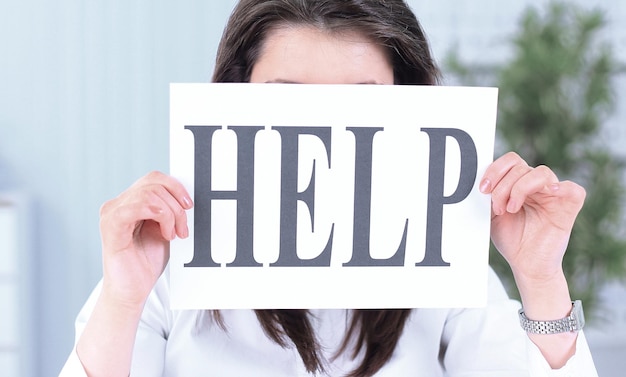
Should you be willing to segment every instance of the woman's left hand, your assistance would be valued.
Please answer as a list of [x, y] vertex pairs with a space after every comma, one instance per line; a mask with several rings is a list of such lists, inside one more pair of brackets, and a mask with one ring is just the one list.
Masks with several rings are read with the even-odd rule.
[[[507, 261], [512, 269], [526, 315], [534, 320], [548, 320], [564, 318], [571, 312], [572, 304], [567, 282], [562, 267], [562, 262], [576, 217], [581, 209], [585, 198], [585, 191], [581, 186], [569, 181], [560, 181], [551, 169], [545, 166], [531, 167], [516, 153], [509, 153], [495, 160], [487, 169], [481, 181], [480, 190], [492, 196], [491, 238], [495, 246]], [[529, 334], [530, 339], [537, 345], [551, 367], [557, 369], [562, 367], [576, 353], [576, 332], [549, 335]]]
[[480, 189], [484, 193], [490, 193], [492, 198], [492, 223], [491, 235], [493, 243], [510, 265], [516, 277], [538, 281], [547, 280], [562, 272], [561, 264], [575, 219], [582, 207], [586, 191], [580, 186], [570, 181], [560, 181], [552, 170], [545, 166], [531, 167], [517, 154], [510, 152], [499, 158], [488, 167], [481, 181]]

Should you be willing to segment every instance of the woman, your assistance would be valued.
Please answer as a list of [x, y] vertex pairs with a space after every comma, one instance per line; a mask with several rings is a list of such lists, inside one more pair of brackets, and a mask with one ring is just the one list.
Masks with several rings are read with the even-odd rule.
[[[102, 205], [101, 224], [104, 276], [77, 319], [77, 343], [61, 375], [118, 376], [136, 375], [157, 376], [223, 375], [286, 376], [316, 374], [335, 376], [443, 376], [502, 376], [557, 375], [554, 368], [573, 376], [593, 376], [597, 374], [580, 328], [526, 334], [519, 326], [517, 303], [508, 299], [496, 277], [490, 276], [489, 305], [483, 309], [351, 310], [169, 311], [167, 266], [170, 240], [188, 235], [186, 213], [193, 202], [184, 187], [172, 177], [156, 172], [143, 177], [120, 196]], [[242, 0], [233, 11], [219, 46], [213, 82], [249, 82], [341, 84], [437, 84], [439, 74], [418, 21], [403, 0]], [[531, 168], [517, 155], [511, 152], [497, 159], [486, 171], [479, 188], [492, 197], [492, 240], [513, 270], [522, 300], [526, 331], [535, 332], [542, 326], [532, 320], [561, 320], [574, 311], [561, 264], [574, 220], [584, 201], [584, 189], [572, 182], [560, 181], [548, 167]]]

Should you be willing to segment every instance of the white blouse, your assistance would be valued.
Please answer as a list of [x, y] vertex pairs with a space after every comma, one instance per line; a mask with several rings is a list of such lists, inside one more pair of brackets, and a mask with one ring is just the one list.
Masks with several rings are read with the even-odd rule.
[[[520, 328], [517, 312], [520, 303], [508, 298], [498, 278], [491, 270], [489, 280], [489, 299], [487, 307], [479, 309], [417, 309], [412, 311], [392, 357], [375, 376], [456, 377], [490, 377], [543, 376], [598, 377], [583, 332], [578, 335], [576, 353], [563, 368], [556, 370], [551, 369], [537, 348]], [[226, 331], [216, 324], [208, 312], [201, 310], [173, 311], [169, 309], [169, 283], [167, 269], [154, 288], [144, 308], [134, 348], [131, 376], [234, 376], [277, 377], [309, 376], [295, 348], [282, 348], [265, 335], [252, 310], [222, 310]], [[327, 361], [326, 370], [328, 376], [342, 376], [354, 369], [360, 362], [347, 355], [331, 359], [344, 337], [350, 314], [349, 310], [311, 310], [312, 322]], [[99, 283], [76, 319], [76, 340], [80, 335], [94, 306], [101, 288]], [[86, 376], [74, 348], [59, 376]]]

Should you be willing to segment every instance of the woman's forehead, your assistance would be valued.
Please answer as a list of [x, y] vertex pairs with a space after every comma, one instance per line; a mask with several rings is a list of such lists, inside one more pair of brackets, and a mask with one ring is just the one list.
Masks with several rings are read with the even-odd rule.
[[261, 50], [252, 70], [250, 82], [278, 82], [346, 84], [366, 83], [393, 84], [393, 71], [385, 49], [358, 32], [333, 32], [311, 26], [286, 25], [272, 29], [267, 35]]

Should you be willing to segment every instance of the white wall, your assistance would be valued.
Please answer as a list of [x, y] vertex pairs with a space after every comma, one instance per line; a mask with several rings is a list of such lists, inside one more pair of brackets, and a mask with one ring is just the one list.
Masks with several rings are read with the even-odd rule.
[[[35, 280], [36, 317], [32, 328], [39, 334], [34, 363], [36, 376], [56, 375], [71, 348], [74, 317], [101, 273], [98, 228], [98, 210], [103, 201], [113, 197], [142, 175], [153, 169], [168, 171], [168, 83], [173, 82], [201, 82], [209, 80], [218, 39], [234, 0], [222, 1], [185, 0], [170, 2], [111, 0], [107, 2], [24, 0], [0, 4], [0, 188], [23, 191], [33, 203], [32, 239]], [[448, 0], [431, 2], [413, 0], [412, 4], [430, 36], [436, 56], [442, 57], [455, 42], [463, 57], [480, 61], [501, 61], [508, 53], [504, 40], [513, 30], [520, 10], [527, 4], [543, 4], [547, 1]], [[610, 11], [608, 15], [612, 25], [609, 34], [622, 60], [626, 62], [626, 6], [625, 2], [596, 0], [584, 4], [599, 4]], [[617, 143], [626, 142], [626, 110], [622, 104], [611, 124], [612, 139]], [[620, 80], [620, 95], [625, 93], [626, 81]]]
[[233, 2], [182, 1], [166, 2], [113, 0], [104, 2], [73, 0], [54, 2], [43, 0], [3, 1], [0, 8], [0, 188], [24, 191], [32, 200], [35, 214], [31, 233], [34, 243], [34, 268], [40, 278], [36, 281], [37, 317], [33, 326], [38, 334], [35, 376], [48, 376], [57, 374], [72, 345], [73, 319], [86, 297], [101, 275], [98, 227], [98, 210], [103, 201], [113, 197], [142, 175], [153, 169], [168, 171], [168, 86], [170, 82], [209, 81], [216, 45]]

